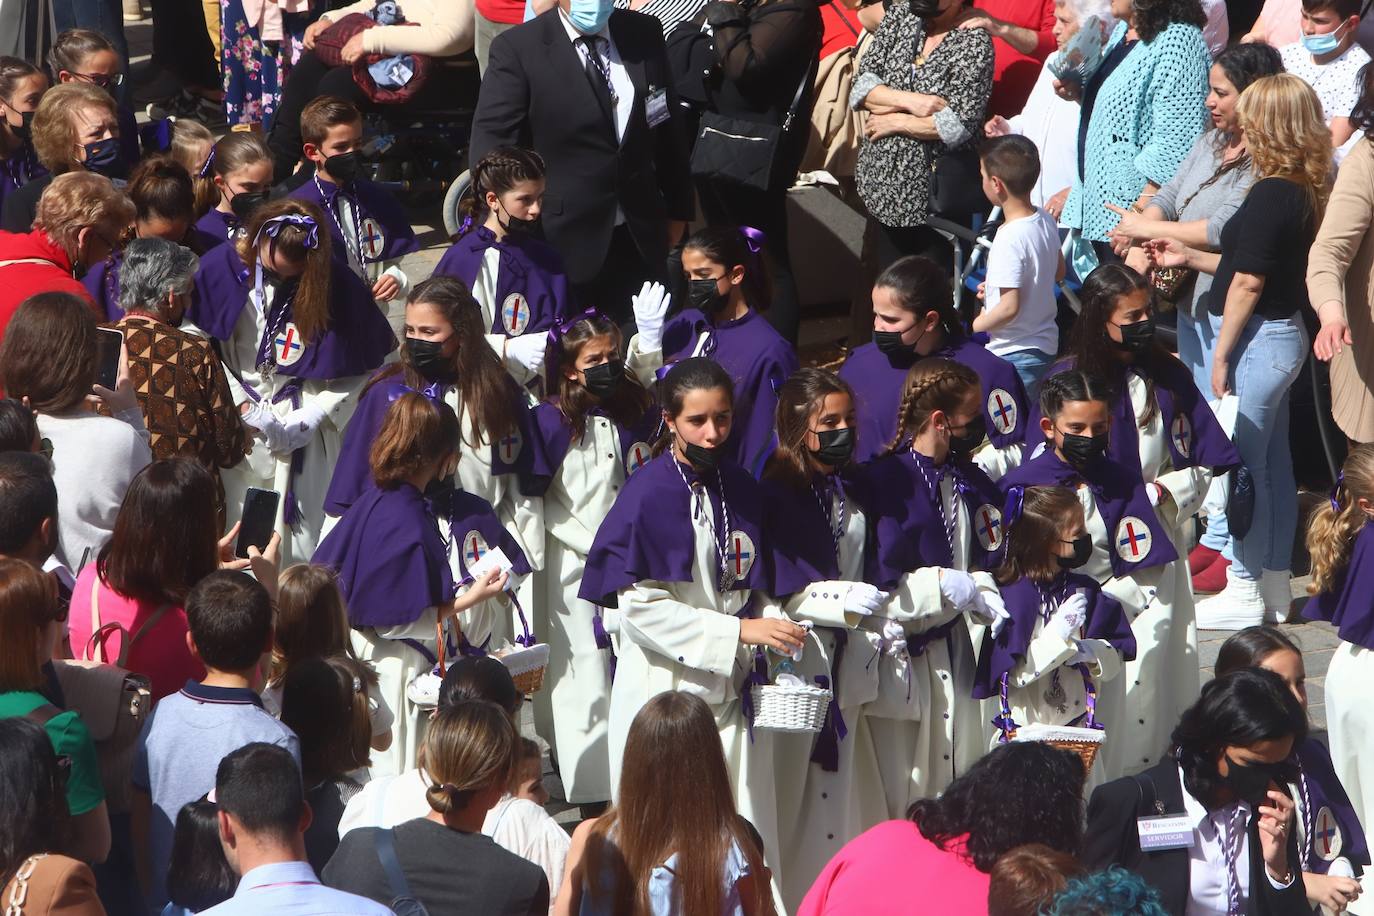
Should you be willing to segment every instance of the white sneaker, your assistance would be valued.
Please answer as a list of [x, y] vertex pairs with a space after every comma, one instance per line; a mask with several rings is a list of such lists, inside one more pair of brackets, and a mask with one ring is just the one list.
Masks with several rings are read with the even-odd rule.
[[1268, 624], [1284, 623], [1288, 618], [1293, 600], [1291, 590], [1291, 571], [1263, 569], [1260, 584], [1262, 599], [1265, 607], [1264, 622]]
[[1265, 618], [1265, 607], [1259, 580], [1237, 578], [1235, 564], [1228, 570], [1226, 587], [1216, 595], [1196, 604], [1196, 622], [1198, 630], [1237, 630], [1261, 624]]

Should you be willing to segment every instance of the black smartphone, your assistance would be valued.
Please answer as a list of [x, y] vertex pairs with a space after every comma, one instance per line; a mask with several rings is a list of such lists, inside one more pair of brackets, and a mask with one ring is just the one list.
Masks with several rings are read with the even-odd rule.
[[235, 549], [235, 555], [240, 558], [247, 558], [249, 545], [265, 550], [274, 530], [280, 494], [275, 491], [249, 487], [246, 492], [243, 504], [240, 527]]
[[96, 384], [110, 390], [114, 389], [117, 382], [124, 338], [121, 331], [108, 328], [97, 328], [97, 373]]

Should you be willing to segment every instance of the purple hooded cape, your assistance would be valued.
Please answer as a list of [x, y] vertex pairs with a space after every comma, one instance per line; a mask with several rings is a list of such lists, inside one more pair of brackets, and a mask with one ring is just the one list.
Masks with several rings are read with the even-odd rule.
[[478, 496], [455, 488], [445, 498], [433, 500], [432, 507], [446, 536], [460, 545], [459, 564], [465, 577], [469, 575], [469, 570], [491, 547], [499, 547], [511, 563], [513, 574], [525, 575], [532, 571], [527, 558], [513, 537], [503, 525], [490, 503]]
[[1326, 621], [1336, 627], [1340, 639], [1366, 649], [1374, 649], [1374, 607], [1369, 596], [1374, 595], [1374, 524], [1366, 522], [1356, 535], [1347, 568], [1333, 589], [1314, 596], [1305, 603], [1302, 614], [1305, 619]]
[[1086, 483], [1093, 492], [1109, 538], [1109, 558], [1114, 577], [1128, 576], [1137, 570], [1165, 564], [1179, 557], [1148, 498], [1137, 457], [1128, 465], [1107, 457], [1085, 474], [1061, 460], [1053, 448], [1047, 447], [1008, 473], [1000, 482], [1004, 492], [1013, 486], [1064, 486], [1074, 490], [1080, 482]]
[[941, 477], [953, 474], [956, 493], [967, 509], [975, 535], [968, 548], [971, 568], [992, 569], [997, 565], [1002, 542], [1001, 493], [981, 469], [968, 460], [951, 460], [938, 467], [927, 457], [904, 449], [867, 464], [860, 476], [862, 491], [874, 495], [864, 502], [870, 507], [868, 540], [865, 553], [865, 581], [887, 591], [895, 587], [905, 575], [924, 566], [951, 567], [953, 555], [936, 493], [932, 493], [925, 475], [938, 487]]
[[[1332, 861], [1338, 856], [1348, 859], [1354, 865], [1357, 876], [1371, 862], [1365, 834], [1346, 792], [1335, 773], [1328, 749], [1317, 739], [1310, 736], [1295, 748], [1293, 756], [1302, 768], [1298, 782], [1307, 827], [1305, 844], [1300, 849], [1302, 871], [1327, 874]], [[1322, 816], [1323, 809], [1327, 809], [1328, 815]]]
[[[531, 469], [538, 492], [527, 492], [527, 495], [542, 495], [560, 468], [572, 444], [573, 429], [571, 424], [555, 402], [543, 401], [532, 410], [533, 429], [538, 445], [531, 455], [534, 465]], [[651, 449], [661, 421], [661, 411], [656, 405], [652, 405], [634, 426], [623, 426], [598, 407], [591, 408], [587, 414], [588, 419], [603, 416], [611, 420], [620, 443], [628, 477], [651, 459]]]
[[860, 486], [837, 475], [813, 474], [808, 489], [799, 490], [780, 480], [766, 478], [759, 481], [764, 503], [768, 508], [773, 565], [773, 584], [769, 593], [779, 597], [785, 597], [801, 591], [815, 582], [841, 579], [832, 522], [826, 512], [826, 499], [833, 505], [836, 487], [843, 496], [846, 516], [858, 507]]
[[[1163, 427], [1168, 433], [1168, 447], [1173, 469], [1179, 470], [1196, 466], [1209, 468], [1223, 474], [1242, 463], [1234, 445], [1221, 428], [1210, 405], [1197, 388], [1189, 371], [1175, 359], [1171, 357], [1162, 360], [1134, 364], [1133, 368], [1152, 381]], [[1127, 466], [1139, 463], [1139, 425], [1126, 389], [1125, 371], [1113, 381], [1117, 388], [1111, 407], [1112, 421], [1108, 452], [1113, 459]], [[1041, 413], [1038, 404], [1031, 404], [1026, 431], [1027, 445], [1031, 450], [1045, 440], [1040, 425]], [[1067, 360], [1053, 366], [1045, 377], [1072, 368], [1072, 360]]]
[[26, 143], [7, 159], [0, 160], [0, 207], [9, 193], [23, 186], [33, 179], [47, 174], [48, 170], [39, 163], [30, 143]]
[[772, 441], [774, 415], [778, 405], [778, 390], [799, 365], [796, 350], [752, 307], [743, 317], [717, 325], [696, 309], [685, 309], [669, 319], [663, 330], [663, 368], [689, 356], [704, 331], [711, 335], [699, 355], [716, 360], [735, 382], [734, 422], [724, 445], [725, 459], [746, 468], [758, 467], [760, 456]]
[[126, 312], [119, 306], [119, 275], [122, 263], [122, 253], [116, 252], [92, 267], [81, 280], [107, 322], [115, 322], [122, 318]]
[[513, 337], [528, 333], [546, 331], [571, 313], [571, 299], [563, 263], [556, 251], [543, 241], [509, 233], [503, 241], [497, 241], [493, 233], [484, 227], [477, 227], [459, 237], [442, 256], [432, 273], [459, 279], [471, 289], [481, 268], [486, 252], [493, 247], [500, 251], [491, 332]]
[[716, 474], [698, 475], [694, 469], [676, 461], [671, 452], [663, 452], [630, 477], [599, 528], [586, 563], [578, 597], [604, 607], [615, 607], [619, 590], [640, 581], [686, 582], [694, 580], [695, 532], [690, 516], [695, 501], [688, 484], [702, 484], [709, 497], [714, 519], [722, 520], [719, 482], [723, 482], [731, 532], [744, 534], [756, 553], [746, 575], [732, 584], [732, 590], [767, 590], [770, 586], [770, 549], [765, 540], [764, 505], [757, 482], [738, 466], [723, 460]]
[[[334, 261], [331, 266], [329, 293], [330, 325], [316, 340], [305, 344], [303, 354], [298, 361], [282, 370], [283, 374], [302, 379], [332, 379], [364, 374], [377, 368], [396, 345], [394, 333], [373, 299], [370, 292], [348, 268]], [[253, 288], [255, 278], [241, 260], [234, 245], [219, 245], [202, 257], [188, 318], [211, 338], [223, 342], [230, 339]], [[272, 315], [279, 314], [278, 309], [291, 309], [290, 294], [274, 296]]]
[[425, 609], [451, 600], [455, 591], [446, 549], [438, 525], [421, 492], [407, 483], [386, 491], [371, 485], [322, 541], [310, 562], [334, 569], [347, 604], [350, 624], [355, 627], [384, 627], [406, 625], [416, 620]]
[[983, 411], [989, 440], [994, 447], [1002, 449], [1024, 440], [1029, 407], [1024, 388], [1012, 365], [970, 339], [949, 337], [944, 347], [924, 357], [883, 354], [873, 342], [854, 349], [838, 373], [855, 390], [858, 433], [854, 461], [864, 463], [873, 460], [888, 445], [895, 433], [902, 392], [908, 372], [921, 358], [936, 357], [947, 358], [973, 369], [979, 377], [982, 390]]
[[1001, 678], [1024, 660], [1038, 620], [1041, 616], [1042, 596], [1047, 595], [1054, 599], [1056, 606], [1076, 591], [1083, 590], [1088, 600], [1086, 619], [1081, 631], [1081, 638], [1105, 640], [1118, 650], [1126, 660], [1135, 659], [1137, 646], [1128, 618], [1119, 602], [1102, 592], [1098, 583], [1090, 577], [1068, 572], [1062, 574], [1044, 590], [1027, 576], [998, 588], [1010, 617], [999, 636], [994, 640], [990, 627], [985, 633], [975, 675], [973, 695], [976, 700], [999, 697]]
[[[305, 182], [289, 194], [290, 198], [313, 202], [324, 210], [328, 226], [333, 236], [332, 255], [348, 267], [350, 251], [365, 264], [394, 260], [419, 249], [419, 244], [405, 211], [394, 197], [374, 183], [365, 179], [358, 179], [345, 189], [317, 177]], [[357, 207], [355, 223], [359, 237], [346, 239], [342, 237], [337, 213], [332, 205], [337, 201], [340, 207]], [[371, 219], [376, 226], [364, 226], [365, 221]]]
[[207, 252], [213, 248], [230, 240], [237, 231], [240, 225], [239, 219], [232, 213], [225, 213], [216, 209], [211, 209], [196, 222], [195, 228], [201, 235], [205, 246], [203, 250]]
[[[331, 515], [342, 515], [371, 484], [369, 454], [392, 402], [408, 389], [404, 374], [389, 366], [369, 381], [345, 430], [339, 454], [324, 502], [324, 510]], [[539, 460], [534, 457], [534, 439], [529, 411], [517, 385], [510, 381], [511, 397], [517, 403], [518, 453], [511, 463], [500, 461], [500, 443], [491, 446], [493, 474], [518, 473], [523, 487]], [[442, 399], [449, 386], [433, 383], [421, 392], [435, 401]], [[508, 454], [513, 443], [507, 442]]]

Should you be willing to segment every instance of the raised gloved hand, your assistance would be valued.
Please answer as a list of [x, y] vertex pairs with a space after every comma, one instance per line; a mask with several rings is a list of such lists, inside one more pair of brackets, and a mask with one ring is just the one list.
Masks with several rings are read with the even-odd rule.
[[277, 453], [288, 450], [286, 446], [287, 438], [281, 422], [268, 405], [258, 402], [246, 401], [242, 411], [242, 418], [245, 425], [255, 430], [270, 452]]
[[942, 597], [957, 611], [965, 611], [978, 600], [978, 587], [972, 576], [965, 572], [948, 568], [940, 568], [939, 573], [939, 586]]
[[1048, 622], [1047, 627], [1057, 637], [1066, 641], [1074, 639], [1079, 629], [1086, 620], [1087, 600], [1084, 594], [1079, 591], [1060, 604]]
[[542, 333], [532, 333], [507, 339], [505, 343], [505, 357], [507, 361], [516, 363], [532, 375], [538, 374], [542, 368], [545, 358], [548, 337]]
[[851, 584], [845, 593], [843, 609], [847, 613], [867, 617], [877, 612], [887, 602], [888, 594], [867, 583], [856, 582]]
[[632, 297], [632, 306], [639, 339], [638, 350], [642, 353], [652, 353], [662, 349], [662, 330], [671, 299], [670, 295], [662, 284], [646, 280], [638, 294]]
[[897, 656], [905, 652], [907, 647], [905, 630], [899, 622], [892, 620], [886, 620], [883, 625], [882, 634], [883, 644], [888, 654], [892, 656]]
[[328, 414], [316, 404], [307, 404], [290, 412], [281, 419], [285, 443], [283, 449], [272, 449], [276, 453], [289, 453], [307, 445], [313, 437], [316, 430]]
[[978, 592], [978, 598], [969, 613], [981, 622], [989, 625], [992, 638], [996, 639], [1005, 627], [1010, 615], [999, 592], [992, 590], [986, 590]]

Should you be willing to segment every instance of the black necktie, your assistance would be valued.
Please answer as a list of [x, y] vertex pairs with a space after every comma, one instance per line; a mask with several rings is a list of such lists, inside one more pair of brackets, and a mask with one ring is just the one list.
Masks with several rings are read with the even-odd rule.
[[575, 40], [584, 53], [585, 71], [588, 80], [605, 116], [610, 120], [613, 128], [615, 123], [615, 104], [608, 66], [604, 63], [600, 53], [600, 46], [604, 40], [598, 36], [584, 36]]

